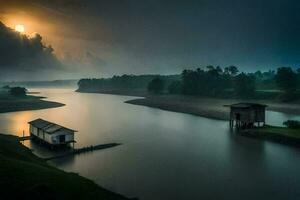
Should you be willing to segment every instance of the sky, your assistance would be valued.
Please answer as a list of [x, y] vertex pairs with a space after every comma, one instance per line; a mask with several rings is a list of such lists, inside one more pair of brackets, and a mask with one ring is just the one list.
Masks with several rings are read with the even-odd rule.
[[244, 71], [268, 70], [283, 66], [290, 66], [297, 69], [300, 65], [300, 2], [295, 0], [148, 0], [21, 0], [0, 0], [0, 21], [7, 27], [14, 29], [17, 24], [23, 25], [25, 29], [24, 34], [29, 38], [28, 44], [34, 43], [39, 37], [43, 48], [33, 54], [25, 53], [27, 48], [35, 50], [36, 44], [29, 47], [20, 42], [16, 45], [10, 45], [16, 40], [16, 36], [8, 37], [5, 31], [0, 32], [0, 66], [1, 72], [0, 79], [13, 80], [45, 80], [71, 78], [104, 77], [120, 74], [178, 74], [184, 69], [202, 67], [209, 65], [217, 65], [224, 67], [234, 64]]

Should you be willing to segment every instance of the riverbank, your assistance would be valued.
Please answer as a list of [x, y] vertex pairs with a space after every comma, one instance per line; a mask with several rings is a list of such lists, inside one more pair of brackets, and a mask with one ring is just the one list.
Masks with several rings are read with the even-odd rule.
[[21, 144], [16, 136], [0, 134], [0, 178], [1, 196], [11, 199], [19, 198], [26, 199], [36, 199], [40, 198], [45, 199], [94, 199], [117, 200], [124, 200], [129, 198], [119, 195], [102, 188], [93, 182], [74, 173], [68, 173], [49, 165], [42, 159], [36, 156], [27, 148]]
[[43, 97], [28, 95], [20, 97], [16, 97], [9, 95], [4, 94], [0, 94], [0, 113], [10, 112], [19, 111], [34, 110], [52, 108], [64, 106], [66, 104], [61, 103], [43, 100]]
[[[244, 102], [245, 100], [237, 99], [225, 99], [209, 98], [188, 96], [178, 95], [158, 95], [156, 96], [148, 96], [144, 98], [130, 100], [125, 102], [130, 104], [147, 106], [161, 109], [170, 111], [186, 113], [204, 117], [221, 120], [229, 120], [229, 109], [223, 105], [227, 105], [239, 102]], [[276, 111], [291, 114], [296, 114], [300, 115], [300, 106], [299, 102], [289, 103], [285, 103], [267, 100], [246, 100], [247, 102], [258, 103], [264, 104], [268, 105], [267, 110]]]

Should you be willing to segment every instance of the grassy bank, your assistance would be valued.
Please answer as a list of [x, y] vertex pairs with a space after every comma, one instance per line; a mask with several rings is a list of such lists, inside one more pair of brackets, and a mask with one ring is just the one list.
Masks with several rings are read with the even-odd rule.
[[51, 108], [57, 107], [64, 106], [64, 104], [56, 102], [46, 101], [42, 99], [42, 97], [33, 96], [29, 95], [17, 97], [9, 94], [4, 93], [0, 93], [0, 113], [18, 111], [33, 110]]
[[27, 148], [20, 144], [16, 136], [4, 135], [0, 134], [0, 180], [1, 196], [3, 197], [7, 196], [10, 199], [20, 198], [25, 199], [83, 199], [112, 199], [116, 200], [127, 199], [127, 198], [104, 189], [100, 187], [93, 182], [74, 173], [68, 173], [51, 166], [41, 159], [36, 156]]
[[[157, 95], [155, 96], [148, 96], [145, 98], [126, 101], [128, 103], [136, 105], [140, 105], [158, 108], [171, 111], [186, 113], [209, 118], [224, 120], [229, 120], [229, 109], [223, 106], [230, 104], [240, 102], [244, 102], [245, 100], [239, 99], [231, 99], [209, 98], [200, 97], [177, 95]], [[269, 110], [287, 113], [290, 114], [300, 114], [300, 105], [298, 102], [290, 103], [285, 103], [267, 100], [246, 100], [247, 102], [260, 103], [268, 105], [267, 109]]]
[[294, 129], [283, 127], [274, 126], [266, 125], [266, 126], [244, 131], [243, 130], [242, 134], [247, 135], [251, 137], [263, 138], [265, 139], [274, 140], [278, 142], [285, 143], [293, 144], [299, 146], [300, 146], [300, 129]]

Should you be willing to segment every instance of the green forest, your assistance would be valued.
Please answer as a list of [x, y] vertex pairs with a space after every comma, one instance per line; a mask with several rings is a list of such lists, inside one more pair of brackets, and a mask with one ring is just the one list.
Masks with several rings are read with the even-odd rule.
[[289, 67], [281, 67], [276, 70], [263, 71], [258, 71], [251, 73], [242, 72], [235, 66], [231, 66], [223, 68], [216, 66], [208, 66], [204, 68], [198, 68], [193, 70], [187, 69], [182, 71], [181, 75], [131, 75], [113, 76], [112, 78], [90, 79], [81, 79], [78, 83], [78, 91], [89, 92], [118, 92], [116, 91], [144, 92], [150, 94], [166, 94], [189, 95], [226, 98], [243, 98], [248, 99], [252, 98], [259, 99], [268, 99], [277, 98], [284, 101], [289, 101], [297, 99], [300, 97], [300, 69], [294, 70]]

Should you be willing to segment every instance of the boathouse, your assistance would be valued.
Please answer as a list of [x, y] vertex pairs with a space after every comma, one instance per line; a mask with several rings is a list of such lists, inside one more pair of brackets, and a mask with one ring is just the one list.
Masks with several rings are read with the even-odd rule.
[[229, 104], [230, 110], [230, 127], [233, 128], [233, 127], [245, 129], [246, 128], [252, 128], [256, 126], [258, 127], [266, 125], [265, 124], [265, 112], [267, 105], [252, 103], [238, 103], [230, 105]]
[[62, 126], [42, 119], [38, 119], [28, 122], [30, 126], [29, 130], [30, 134], [30, 135], [33, 139], [37, 139], [42, 142], [50, 145], [51, 146], [60, 146], [69, 144], [73, 144], [77, 141], [74, 140], [74, 133], [78, 131], [76, 131]]

